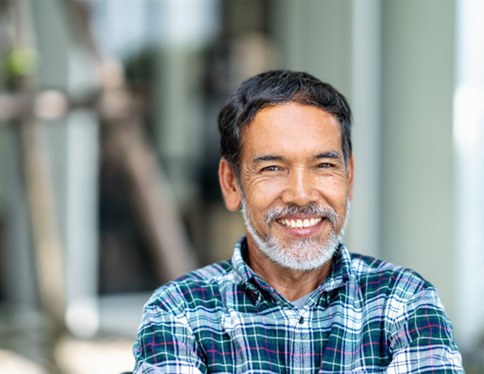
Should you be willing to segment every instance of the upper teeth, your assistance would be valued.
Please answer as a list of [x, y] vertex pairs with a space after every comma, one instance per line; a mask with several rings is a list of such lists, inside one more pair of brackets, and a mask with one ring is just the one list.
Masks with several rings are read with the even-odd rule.
[[291, 228], [307, 228], [315, 225], [321, 221], [321, 218], [312, 218], [308, 219], [283, 219], [280, 221], [283, 225], [288, 227]]

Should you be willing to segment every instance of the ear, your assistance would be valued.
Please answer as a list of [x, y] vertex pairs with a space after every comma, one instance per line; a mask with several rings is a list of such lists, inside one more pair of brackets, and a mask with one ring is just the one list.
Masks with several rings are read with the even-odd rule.
[[220, 160], [218, 173], [220, 186], [224, 199], [225, 204], [228, 210], [232, 211], [236, 211], [240, 209], [241, 204], [243, 195], [238, 182], [236, 173], [233, 166], [225, 159], [223, 158]]
[[348, 193], [349, 199], [351, 200], [353, 196], [354, 175], [354, 164], [353, 155], [350, 155], [349, 160], [348, 158], [347, 173], [347, 179], [349, 192]]

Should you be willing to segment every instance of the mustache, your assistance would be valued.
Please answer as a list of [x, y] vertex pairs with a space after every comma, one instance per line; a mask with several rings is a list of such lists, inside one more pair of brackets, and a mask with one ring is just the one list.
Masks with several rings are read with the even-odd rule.
[[305, 206], [300, 206], [292, 204], [287, 205], [279, 207], [271, 208], [266, 212], [264, 216], [264, 220], [265, 224], [269, 224], [271, 222], [284, 217], [293, 215], [312, 216], [320, 216], [330, 221], [335, 226], [338, 222], [338, 216], [336, 212], [333, 208], [327, 207], [322, 207], [316, 204], [309, 204]]

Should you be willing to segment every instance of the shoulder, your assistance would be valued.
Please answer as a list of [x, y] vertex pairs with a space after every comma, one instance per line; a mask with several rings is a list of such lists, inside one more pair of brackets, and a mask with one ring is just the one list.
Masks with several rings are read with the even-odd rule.
[[351, 259], [355, 289], [363, 303], [372, 311], [378, 310], [384, 314], [386, 320], [394, 325], [390, 330], [395, 330], [399, 326], [408, 322], [411, 315], [416, 321], [434, 315], [439, 326], [450, 326], [444, 307], [434, 286], [414, 270], [396, 265], [389, 262], [362, 255], [352, 254]]
[[163, 310], [176, 313], [178, 312], [183, 313], [186, 309], [195, 308], [199, 303], [209, 304], [219, 299], [223, 288], [229, 284], [233, 283], [235, 275], [230, 261], [224, 261], [209, 265], [186, 274], [161, 286], [156, 290], [153, 293], [145, 306], [145, 311], [152, 309]]
[[386, 261], [363, 255], [351, 253], [351, 264], [354, 278], [357, 283], [359, 288], [369, 295], [374, 294], [391, 296], [408, 299], [426, 290], [434, 292], [435, 290], [432, 284], [427, 281], [419, 274], [411, 269], [396, 265]]

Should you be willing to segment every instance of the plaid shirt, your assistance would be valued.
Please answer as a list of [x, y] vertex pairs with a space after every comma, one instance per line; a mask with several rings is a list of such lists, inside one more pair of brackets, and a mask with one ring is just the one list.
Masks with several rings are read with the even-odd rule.
[[428, 372], [449, 373], [462, 372], [461, 357], [453, 340], [451, 326], [434, 288], [414, 272], [379, 260], [349, 253], [345, 246], [340, 244], [330, 275], [308, 299], [302, 308], [297, 308], [254, 273], [243, 260], [243, 254], [246, 250], [246, 240], [241, 240], [236, 246], [232, 260], [217, 263], [195, 271], [158, 289], [146, 304], [134, 351], [136, 360], [135, 373], [306, 373], [373, 372], [401, 373]]

